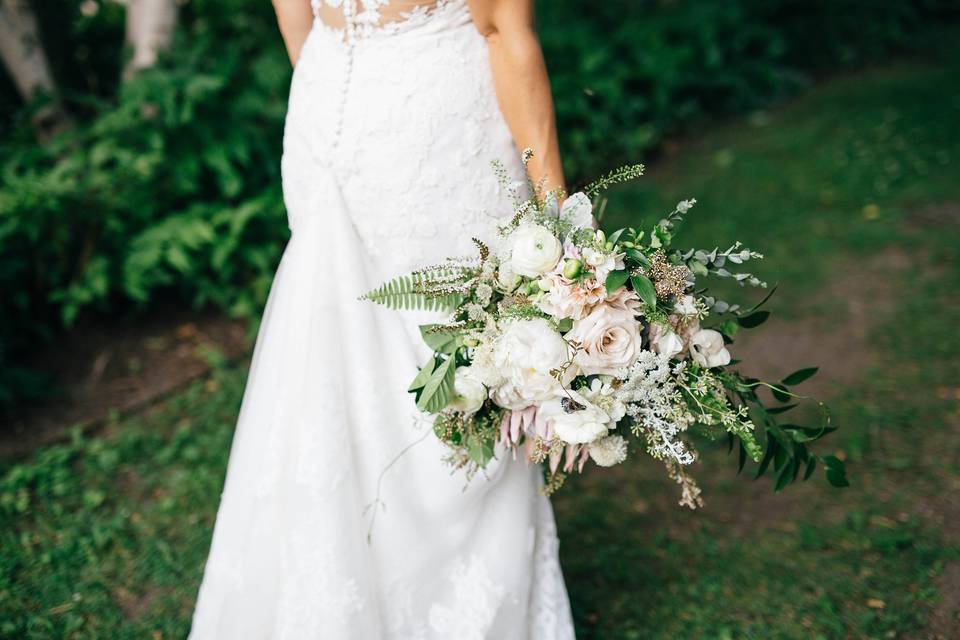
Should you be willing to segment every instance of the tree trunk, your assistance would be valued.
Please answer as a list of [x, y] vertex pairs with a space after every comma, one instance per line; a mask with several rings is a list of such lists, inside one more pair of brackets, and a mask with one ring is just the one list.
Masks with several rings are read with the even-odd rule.
[[30, 101], [38, 91], [53, 93], [54, 85], [47, 60], [39, 36], [36, 20], [28, 0], [0, 0], [0, 55], [11, 74], [19, 92], [25, 101]]
[[159, 52], [168, 48], [171, 42], [177, 17], [177, 0], [127, 0], [126, 31], [126, 39], [134, 52], [124, 72], [124, 78], [129, 78], [139, 70], [150, 67], [156, 62]]

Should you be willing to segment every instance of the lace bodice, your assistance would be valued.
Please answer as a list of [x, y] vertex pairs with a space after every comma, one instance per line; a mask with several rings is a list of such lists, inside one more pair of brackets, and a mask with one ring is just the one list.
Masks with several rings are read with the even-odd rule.
[[369, 37], [376, 34], [391, 34], [415, 27], [428, 21], [437, 12], [465, 9], [464, 0], [310, 0], [315, 18], [328, 29], [339, 32], [347, 43], [357, 38]]

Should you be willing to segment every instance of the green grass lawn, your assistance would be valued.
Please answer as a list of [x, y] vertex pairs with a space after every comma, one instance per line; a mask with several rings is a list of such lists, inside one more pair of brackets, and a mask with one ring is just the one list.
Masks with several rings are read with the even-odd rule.
[[[960, 477], [960, 341], [956, 340], [960, 220], [960, 56], [945, 56], [833, 80], [784, 107], [708, 128], [663, 157], [640, 183], [612, 193], [607, 224], [654, 221], [681, 198], [699, 198], [680, 244], [743, 241], [769, 256], [760, 274], [781, 284], [772, 306], [781, 319], [734, 349], [751, 355], [764, 373], [787, 373], [798, 365], [824, 364], [824, 377], [808, 386], [829, 398], [839, 431], [819, 447], [847, 458], [851, 489], [832, 490], [821, 476], [774, 496], [769, 482], [735, 476], [736, 462], [721, 447], [706, 450], [696, 473], [708, 504], [696, 514], [675, 506], [677, 492], [656, 464], [646, 460], [572, 481], [555, 498], [564, 565], [580, 638], [893, 638], [960, 637]], [[214, 375], [143, 415], [113, 422], [96, 436], [42, 449], [26, 461], [3, 463], [0, 484], [0, 636], [14, 638], [177, 638], [185, 636], [205, 558], [246, 371], [221, 365]]]

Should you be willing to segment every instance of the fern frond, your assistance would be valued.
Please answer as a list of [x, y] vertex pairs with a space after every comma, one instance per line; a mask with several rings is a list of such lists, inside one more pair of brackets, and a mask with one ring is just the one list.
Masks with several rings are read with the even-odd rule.
[[394, 278], [360, 298], [397, 310], [453, 311], [462, 303], [469, 292], [476, 276], [476, 267], [468, 264], [457, 264], [454, 260], [444, 264], [426, 267], [410, 274]]

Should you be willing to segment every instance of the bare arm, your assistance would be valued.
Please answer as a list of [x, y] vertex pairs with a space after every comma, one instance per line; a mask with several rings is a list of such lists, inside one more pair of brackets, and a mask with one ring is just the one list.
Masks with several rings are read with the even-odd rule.
[[283, 40], [292, 64], [296, 65], [302, 47], [312, 26], [313, 16], [309, 0], [272, 0]]
[[498, 101], [518, 149], [531, 148], [535, 154], [529, 165], [531, 177], [536, 181], [545, 176], [547, 190], [565, 186], [557, 136], [554, 108], [546, 66], [535, 28], [534, 0], [467, 0], [476, 27], [488, 42], [492, 72]]

